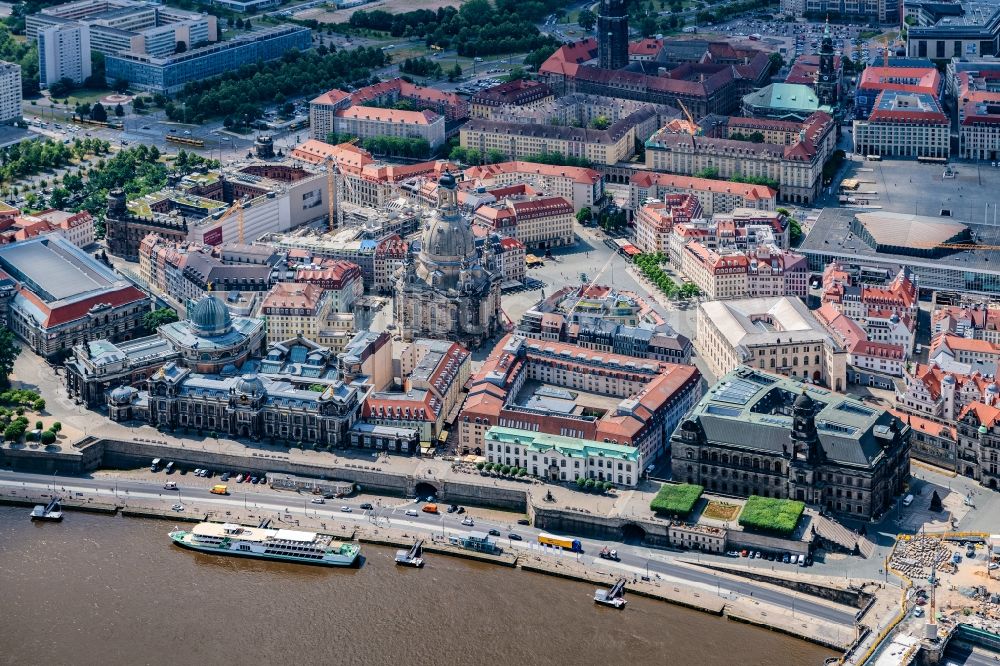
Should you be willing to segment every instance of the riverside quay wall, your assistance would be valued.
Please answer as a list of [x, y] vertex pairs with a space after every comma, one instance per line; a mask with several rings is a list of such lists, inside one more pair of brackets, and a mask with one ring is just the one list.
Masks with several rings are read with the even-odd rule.
[[83, 474], [102, 468], [132, 469], [147, 466], [152, 458], [160, 458], [186, 468], [199, 467], [281, 473], [317, 478], [352, 482], [365, 491], [403, 497], [434, 492], [440, 501], [488, 506], [522, 512], [527, 512], [527, 494], [524, 490], [491, 486], [452, 480], [420, 477], [378, 470], [374, 463], [350, 463], [332, 466], [294, 461], [286, 454], [239, 455], [153, 443], [101, 438], [87, 438], [75, 444], [72, 452], [49, 452], [24, 448], [0, 448], [0, 464], [18, 471], [71, 474]]
[[74, 475], [85, 474], [101, 468], [133, 469], [147, 466], [152, 458], [160, 458], [184, 468], [204, 467], [266, 473], [282, 473], [328, 480], [352, 482], [362, 491], [401, 497], [425, 496], [432, 494], [441, 502], [486, 506], [526, 513], [532, 517], [534, 525], [544, 530], [577, 534], [610, 540], [637, 540], [652, 546], [709, 551], [719, 553], [731, 548], [748, 548], [807, 554], [810, 545], [806, 540], [784, 539], [736, 530], [694, 525], [647, 516], [598, 515], [569, 507], [555, 506], [529, 494], [530, 485], [511, 487], [476, 481], [476, 476], [463, 481], [382, 470], [374, 461], [340, 461], [337, 465], [296, 461], [286, 452], [258, 451], [249, 455], [219, 452], [155, 442], [88, 437], [73, 445], [71, 450], [49, 451], [27, 447], [0, 448], [0, 465], [19, 471]]

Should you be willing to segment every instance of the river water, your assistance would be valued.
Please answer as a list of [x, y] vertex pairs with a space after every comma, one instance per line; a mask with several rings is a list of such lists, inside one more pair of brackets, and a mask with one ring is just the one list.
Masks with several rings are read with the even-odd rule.
[[424, 666], [527, 664], [813, 666], [831, 654], [828, 650], [775, 633], [632, 595], [623, 612], [597, 607], [592, 603], [592, 585], [433, 554], [423, 570], [401, 569], [392, 564], [393, 549], [363, 545], [364, 565], [357, 569], [334, 569], [205, 555], [177, 548], [167, 540], [170, 522], [70, 513], [62, 524], [30, 523], [26, 508], [0, 507], [0, 663], [17, 665], [260, 664], [356, 664]]

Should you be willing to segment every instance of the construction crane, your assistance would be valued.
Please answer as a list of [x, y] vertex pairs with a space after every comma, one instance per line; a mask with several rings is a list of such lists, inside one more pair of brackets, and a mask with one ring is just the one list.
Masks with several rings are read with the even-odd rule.
[[691, 131], [693, 135], [700, 135], [702, 131], [701, 127], [695, 122], [691, 113], [684, 104], [682, 100], [678, 98], [677, 101], [681, 109], [682, 110], [691, 126]]
[[336, 225], [335, 210], [335, 193], [334, 158], [329, 154], [326, 159], [328, 194], [328, 229], [329, 233], [333, 233]]
[[217, 221], [220, 225], [226, 221], [234, 212], [238, 214], [238, 242], [243, 245], [244, 241], [244, 231], [243, 198], [234, 202]]

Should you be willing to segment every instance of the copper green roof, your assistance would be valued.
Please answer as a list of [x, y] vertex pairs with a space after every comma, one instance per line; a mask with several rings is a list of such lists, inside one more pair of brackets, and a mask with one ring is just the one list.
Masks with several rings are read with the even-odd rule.
[[602, 456], [608, 458], [621, 459], [638, 462], [640, 453], [636, 447], [562, 436], [498, 426], [492, 426], [486, 433], [486, 440], [508, 444], [517, 444], [530, 450], [542, 453], [555, 449], [561, 454], [567, 457], [585, 458]]

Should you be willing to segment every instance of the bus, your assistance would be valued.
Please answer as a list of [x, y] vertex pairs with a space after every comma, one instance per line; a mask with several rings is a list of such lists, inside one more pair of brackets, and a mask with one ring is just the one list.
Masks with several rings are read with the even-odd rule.
[[919, 156], [917, 159], [918, 163], [933, 164], [937, 164], [946, 165], [948, 162], [948, 158], [941, 157], [937, 157]]
[[869, 161], [873, 161], [877, 162], [882, 160], [882, 156], [875, 154], [870, 154], [865, 157], [865, 159]]
[[308, 118], [297, 120], [289, 124], [289, 130], [292, 131], [304, 128], [309, 126], [310, 122]]
[[204, 147], [205, 143], [204, 140], [196, 138], [182, 136], [171, 134], [167, 134], [165, 138], [168, 142], [184, 144], [199, 147]]
[[538, 542], [541, 544], [557, 547], [574, 552], [579, 553], [583, 552], [582, 546], [579, 540], [565, 537], [561, 537], [545, 533], [538, 534]]

